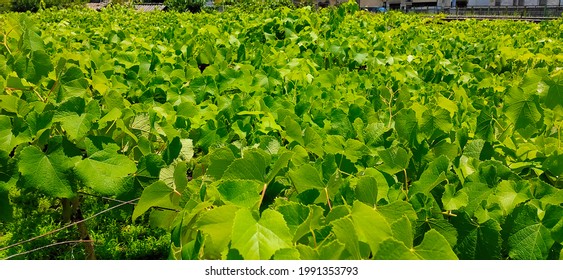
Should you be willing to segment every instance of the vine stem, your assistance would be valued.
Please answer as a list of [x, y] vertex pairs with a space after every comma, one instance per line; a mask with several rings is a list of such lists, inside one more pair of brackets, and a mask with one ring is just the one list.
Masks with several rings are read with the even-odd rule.
[[325, 191], [327, 202], [328, 205], [330, 210], [332, 210], [332, 208], [329, 196], [328, 189], [325, 187], [324, 189]]
[[7, 43], [7, 39], [8, 35], [12, 32], [13, 29], [12, 28], [9, 32], [5, 33], [4, 32], [3, 44], [6, 48], [6, 49], [11, 56], [12, 54], [12, 53]]
[[32, 241], [55, 233], [78, 224], [86, 221], [96, 217], [97, 216], [117, 208], [135, 201], [139, 200], [141, 198], [134, 198], [136, 199], [129, 200], [111, 207], [95, 214], [87, 218], [66, 225], [60, 228], [32, 238], [15, 243], [2, 248], [0, 248], [0, 251], [3, 251], [13, 247], [21, 245]]
[[405, 180], [404, 178], [405, 182], [405, 189], [406, 201], [408, 201], [409, 200], [408, 195], [409, 188], [408, 183], [408, 179], [406, 169], [403, 169]]
[[266, 182], [263, 187], [263, 188], [260, 200], [258, 207], [259, 209], [261, 206], [261, 205], [263, 202], [267, 188], [267, 187], [268, 186]]
[[18, 254], [11, 255], [3, 259], [3, 260], [7, 260], [14, 257], [24, 255], [37, 251], [51, 247], [56, 246], [67, 244], [78, 243], [92, 243], [95, 241], [91, 240], [73, 240], [69, 241], [66, 241], [54, 243], [44, 246], [27, 251], [20, 253], [16, 253]]

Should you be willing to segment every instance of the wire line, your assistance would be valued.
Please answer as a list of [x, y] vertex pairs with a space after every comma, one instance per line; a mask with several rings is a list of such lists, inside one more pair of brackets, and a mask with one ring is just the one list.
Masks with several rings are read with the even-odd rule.
[[12, 244], [2, 248], [0, 248], [0, 251], [3, 251], [13, 247], [21, 245], [26, 243], [55, 233], [65, 229], [69, 227], [73, 226], [91, 219], [106, 212], [110, 211], [114, 209], [133, 202], [138, 200], [141, 198], [134, 198], [136, 199], [129, 200], [111, 207], [95, 214], [89, 217], [82, 220], [71, 223], [60, 228], [46, 233], [29, 239]]
[[37, 248], [24, 252], [15, 254], [7, 257], [2, 260], [7, 260], [14, 257], [24, 255], [37, 251], [51, 247], [56, 246], [67, 244], [78, 243], [90, 243], [95, 242], [92, 240], [74, 240], [70, 241], [65, 241], [54, 243], [44, 246]]

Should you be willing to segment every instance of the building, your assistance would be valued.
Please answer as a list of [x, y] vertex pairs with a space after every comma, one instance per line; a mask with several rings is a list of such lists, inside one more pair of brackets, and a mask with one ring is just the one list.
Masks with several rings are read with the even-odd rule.
[[563, 0], [467, 0], [467, 7], [478, 6], [563, 6]]

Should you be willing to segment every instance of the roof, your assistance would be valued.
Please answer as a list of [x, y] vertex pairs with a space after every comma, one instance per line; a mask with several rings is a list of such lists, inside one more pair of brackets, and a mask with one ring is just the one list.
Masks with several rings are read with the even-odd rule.
[[135, 9], [138, 11], [148, 12], [153, 11], [163, 11], [167, 9], [167, 8], [165, 5], [161, 4], [141, 4], [139, 5], [135, 5]]
[[[137, 5], [133, 5], [137, 11], [145, 12], [156, 11], [163, 11], [167, 9], [166, 5], [160, 4], [141, 4]], [[87, 7], [96, 10], [100, 10], [105, 7], [110, 3], [108, 2], [103, 2], [99, 3], [86, 3]]]

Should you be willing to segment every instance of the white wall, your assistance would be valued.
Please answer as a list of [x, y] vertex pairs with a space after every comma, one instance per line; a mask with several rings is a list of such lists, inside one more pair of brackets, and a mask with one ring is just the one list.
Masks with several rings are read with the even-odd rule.
[[[490, 4], [486, 4], [487, 0], [468, 0], [468, 6], [479, 6], [488, 5]], [[527, 6], [535, 6], [539, 5], [540, 0], [524, 0], [524, 5]], [[500, 3], [501, 6], [514, 6], [514, 0], [501, 0]], [[560, 0], [547, 0], [547, 5], [550, 6], [555, 6], [559, 5], [560, 1]], [[493, 0], [490, 5], [494, 6], [494, 0]], [[563, 0], [561, 0], [561, 3], [563, 6]], [[473, 4], [475, 3], [479, 2], [478, 3], [480, 4]]]
[[360, 0], [360, 7], [380, 7], [384, 6], [383, 1], [381, 0]]
[[468, 0], [467, 6], [487, 6], [494, 5], [494, 0], [491, 3], [491, 0]]

